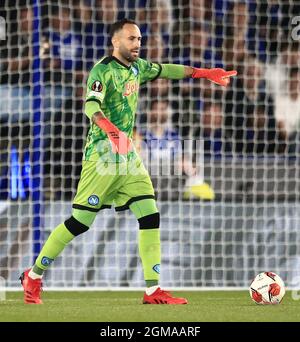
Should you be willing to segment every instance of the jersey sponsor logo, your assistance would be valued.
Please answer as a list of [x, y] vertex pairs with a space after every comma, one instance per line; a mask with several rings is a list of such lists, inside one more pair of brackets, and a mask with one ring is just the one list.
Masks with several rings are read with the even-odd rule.
[[45, 256], [43, 256], [41, 260], [41, 263], [42, 265], [47, 267], [48, 266], [55, 260], [53, 259], [51, 259]]
[[103, 88], [103, 87], [100, 81], [96, 81], [92, 84], [91, 89], [96, 92], [101, 92]]
[[157, 273], [160, 274], [160, 264], [155, 264], [157, 265], [154, 265], [152, 269]]
[[95, 195], [91, 195], [88, 199], [88, 203], [93, 206], [96, 206], [99, 202], [99, 197]]
[[124, 96], [129, 96], [134, 93], [138, 91], [139, 87], [139, 85], [137, 81], [131, 81], [127, 83], [126, 83], [124, 88], [125, 88], [123, 95]]

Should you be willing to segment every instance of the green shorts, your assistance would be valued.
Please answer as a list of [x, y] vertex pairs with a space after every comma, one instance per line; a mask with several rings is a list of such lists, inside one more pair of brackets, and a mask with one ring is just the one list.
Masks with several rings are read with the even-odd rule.
[[96, 161], [90, 161], [84, 160], [82, 166], [82, 171], [76, 194], [72, 207], [76, 209], [88, 210], [93, 212], [97, 212], [102, 209], [109, 208], [114, 205], [116, 211], [129, 209], [129, 205], [136, 201], [144, 199], [155, 198], [153, 186], [150, 177], [139, 156], [129, 164], [123, 163], [104, 163], [100, 160]]

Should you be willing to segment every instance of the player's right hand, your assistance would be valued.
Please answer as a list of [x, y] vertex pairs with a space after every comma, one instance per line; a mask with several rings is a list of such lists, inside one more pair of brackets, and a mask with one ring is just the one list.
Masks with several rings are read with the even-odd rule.
[[112, 152], [116, 154], [118, 153], [119, 154], [123, 155], [127, 154], [133, 150], [133, 145], [131, 139], [127, 137], [127, 136], [124, 132], [120, 131], [116, 132], [112, 132], [108, 133], [108, 136], [111, 142], [112, 148]]
[[124, 155], [128, 153], [133, 150], [133, 145], [131, 140], [128, 136], [105, 117], [102, 113], [103, 112], [98, 112], [94, 114], [93, 119], [94, 123], [104, 131], [107, 135], [111, 143], [112, 147], [112, 152], [116, 154], [120, 154]]

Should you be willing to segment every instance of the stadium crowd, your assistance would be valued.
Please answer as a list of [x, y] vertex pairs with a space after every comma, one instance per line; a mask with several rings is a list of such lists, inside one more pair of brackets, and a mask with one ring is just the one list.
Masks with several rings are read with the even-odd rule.
[[[136, 21], [143, 35], [141, 57], [156, 62], [178, 63], [198, 67], [220, 67], [238, 70], [238, 75], [228, 88], [221, 88], [205, 80], [198, 82], [189, 79], [181, 81], [156, 80], [140, 88], [140, 104], [137, 115], [136, 141], [162, 140], [164, 144], [155, 144], [157, 151], [150, 151], [162, 158], [166, 157], [165, 149], [174, 149], [174, 141], [202, 139], [205, 157], [213, 159], [230, 158], [234, 155], [240, 155], [245, 158], [257, 155], [264, 157], [278, 155], [288, 158], [299, 157], [300, 99], [300, 43], [292, 39], [290, 19], [299, 13], [300, 7], [296, 2], [265, 1], [195, 0], [67, 0], [42, 2], [41, 6], [40, 69], [42, 102], [41, 106], [43, 138], [45, 187], [56, 187], [57, 175], [76, 175], [76, 177], [63, 177], [64, 184], [57, 184], [57, 189], [69, 189], [64, 196], [73, 195], [81, 167], [82, 148], [89, 123], [83, 112], [85, 84], [89, 70], [98, 59], [110, 53], [111, 49], [108, 32], [111, 23], [125, 17]], [[33, 53], [33, 8], [30, 0], [19, 0], [13, 8], [9, 1], [3, 1], [6, 5], [0, 9], [0, 15], [7, 21], [7, 39], [0, 41], [0, 74], [1, 172], [2, 176], [7, 172], [8, 160], [7, 146], [14, 143], [22, 152], [29, 148], [32, 138], [32, 110], [33, 62], [36, 57]], [[192, 161], [182, 162], [183, 174], [195, 176]]]

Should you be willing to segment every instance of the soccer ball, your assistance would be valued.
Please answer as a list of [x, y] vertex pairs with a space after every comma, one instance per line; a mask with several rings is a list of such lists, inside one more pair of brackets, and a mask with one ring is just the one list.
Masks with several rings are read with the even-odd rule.
[[257, 275], [251, 283], [249, 289], [250, 295], [252, 299], [255, 303], [263, 305], [272, 304], [280, 304], [285, 294], [285, 286], [283, 280], [276, 274], [272, 272], [262, 272]]

